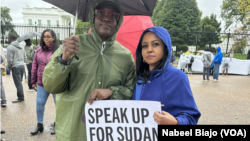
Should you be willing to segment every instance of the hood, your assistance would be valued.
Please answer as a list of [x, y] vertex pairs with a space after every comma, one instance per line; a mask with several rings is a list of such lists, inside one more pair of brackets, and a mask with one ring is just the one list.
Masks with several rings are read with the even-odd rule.
[[12, 45], [19, 49], [23, 49], [22, 48], [18, 42], [17, 41], [13, 41], [12, 43], [11, 41], [11, 45]]
[[136, 56], [138, 53], [138, 49], [141, 48], [141, 42], [145, 33], [150, 32], [154, 33], [154, 34], [162, 40], [166, 46], [165, 45], [165, 49], [169, 50], [168, 51], [168, 56], [164, 66], [160, 71], [161, 73], [165, 68], [166, 70], [168, 66], [169, 67], [171, 55], [172, 45], [170, 35], [166, 29], [162, 27], [157, 26], [153, 27], [152, 27], [145, 30], [142, 34], [140, 38], [138, 46], [137, 45]]
[[217, 54], [221, 52], [221, 47], [219, 45], [216, 49], [218, 50]]
[[210, 56], [211, 52], [207, 51], [206, 51], [202, 54], [204, 55], [208, 55], [209, 54]]
[[93, 4], [91, 8], [90, 9], [88, 17], [89, 17], [90, 28], [92, 29], [90, 33], [90, 34], [94, 35], [94, 39], [95, 37], [98, 41], [102, 42], [102, 41], [99, 35], [96, 31], [94, 27], [94, 20], [95, 18], [94, 13], [95, 7], [101, 3], [105, 3], [109, 4], [113, 6], [120, 11], [120, 15], [117, 25], [115, 32], [108, 38], [106, 42], [114, 42], [116, 39], [117, 33], [121, 26], [122, 25], [124, 13], [119, 3], [115, 0], [96, 0]]

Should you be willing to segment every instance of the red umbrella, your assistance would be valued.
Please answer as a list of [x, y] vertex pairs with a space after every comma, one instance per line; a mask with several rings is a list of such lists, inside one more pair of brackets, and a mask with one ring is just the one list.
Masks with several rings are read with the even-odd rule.
[[[116, 39], [119, 43], [125, 47], [130, 50], [133, 56], [135, 61], [136, 61], [136, 51], [140, 38], [140, 37], [144, 30], [146, 30], [146, 29], [154, 26], [152, 21], [150, 17], [148, 16], [124, 16], [123, 23], [119, 30], [117, 34], [117, 38]], [[91, 29], [90, 29], [88, 33], [90, 33]]]
[[117, 36], [116, 40], [125, 47], [130, 50], [134, 58], [135, 61], [136, 59], [136, 49], [138, 45], [140, 38], [141, 35], [145, 29], [149, 28], [154, 26], [152, 21], [150, 17], [148, 16], [124, 16], [123, 24], [122, 25], [117, 34]]

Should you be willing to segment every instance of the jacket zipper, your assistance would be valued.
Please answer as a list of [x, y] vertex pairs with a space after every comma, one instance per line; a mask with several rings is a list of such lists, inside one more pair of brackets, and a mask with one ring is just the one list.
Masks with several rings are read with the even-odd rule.
[[105, 46], [106, 42], [104, 41], [102, 45], [102, 48], [100, 53], [101, 53], [102, 56], [103, 54], [103, 53]]

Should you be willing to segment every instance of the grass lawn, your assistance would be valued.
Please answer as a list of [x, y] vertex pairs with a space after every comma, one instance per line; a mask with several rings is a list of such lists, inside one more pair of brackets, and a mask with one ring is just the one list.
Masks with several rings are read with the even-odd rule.
[[[234, 52], [233, 58], [244, 60], [248, 59], [247, 58], [247, 54], [235, 53]], [[225, 57], [226, 53], [223, 53], [223, 57]]]

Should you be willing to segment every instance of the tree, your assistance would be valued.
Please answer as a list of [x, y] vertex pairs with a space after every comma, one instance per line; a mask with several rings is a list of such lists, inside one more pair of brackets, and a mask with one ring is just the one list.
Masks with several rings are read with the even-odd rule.
[[[221, 23], [217, 21], [216, 16], [216, 15], [212, 13], [209, 18], [208, 16], [207, 16], [202, 19], [201, 22], [202, 27], [201, 27], [203, 32], [211, 32], [208, 34], [201, 34], [201, 36], [199, 38], [199, 45], [202, 49], [203, 48], [207, 45], [209, 45], [209, 48], [211, 48], [211, 44], [218, 44], [222, 42], [220, 39], [220, 35], [216, 35], [221, 31], [220, 24], [221, 26]], [[213, 33], [215, 34], [212, 34]]]
[[[152, 20], [155, 26], [161, 26], [165, 28], [169, 31], [198, 31], [200, 27], [200, 25], [201, 17], [202, 13], [198, 8], [196, 0], [160, 0], [162, 1], [158, 1], [153, 13]], [[196, 39], [196, 35], [198, 34], [192, 34], [177, 32], [170, 32], [172, 43], [174, 45], [185, 45], [183, 44], [195, 45]]]
[[89, 33], [88, 32], [90, 28], [89, 22], [82, 22], [79, 18], [77, 22], [76, 35], [85, 33]]
[[1, 7], [1, 23], [3, 26], [3, 34], [5, 34], [8, 30], [10, 34], [11, 33], [15, 34], [18, 38], [19, 36], [15, 30], [14, 31], [14, 27], [12, 23], [11, 24], [12, 20], [12, 19], [10, 15], [10, 9], [7, 7]]
[[243, 28], [245, 28], [250, 25], [250, 15], [249, 17], [250, 11], [250, 0], [223, 0], [223, 4], [221, 6], [221, 18], [226, 22], [225, 29], [225, 30], [231, 25], [234, 23], [242, 22], [240, 23], [243, 24]]
[[246, 29], [242, 27], [235, 29], [234, 32], [237, 33], [232, 35], [232, 40], [233, 38], [234, 44], [232, 46], [232, 50], [234, 50], [234, 52], [238, 53], [242, 53], [246, 47], [247, 46], [249, 46], [250, 44], [247, 42], [250, 40], [250, 36], [248, 35], [250, 32], [250, 30], [248, 29]]

